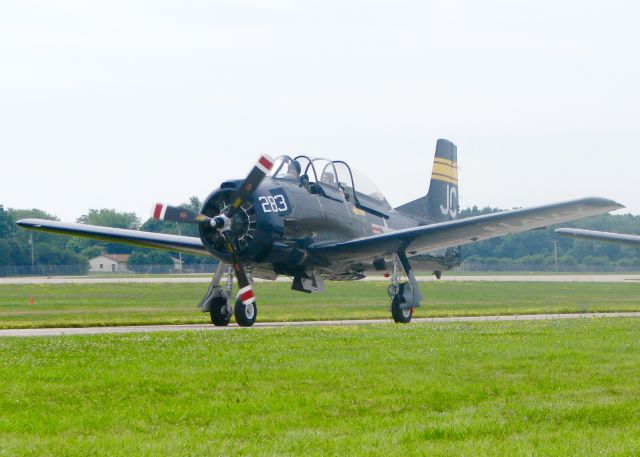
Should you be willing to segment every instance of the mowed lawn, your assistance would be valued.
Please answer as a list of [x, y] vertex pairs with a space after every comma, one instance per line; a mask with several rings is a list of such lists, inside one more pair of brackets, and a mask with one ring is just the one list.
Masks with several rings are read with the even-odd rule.
[[[209, 323], [209, 315], [202, 313], [196, 307], [208, 287], [205, 283], [179, 283], [135, 284], [112, 283], [108, 284], [0, 285], [0, 328], [125, 325], [171, 323]], [[550, 312], [583, 312], [640, 311], [640, 283], [632, 283], [446, 282], [423, 282], [421, 286], [425, 297], [422, 307], [416, 311], [415, 317], [543, 313]], [[256, 283], [259, 321], [282, 321], [369, 318], [389, 318], [389, 299], [386, 292], [387, 283], [379, 282], [328, 282], [326, 294], [307, 294], [291, 291], [289, 283]]]
[[229, 331], [0, 339], [0, 456], [142, 456], [293, 455], [568, 456], [640, 456], [640, 319], [599, 318], [567, 321], [460, 323], [271, 329], [245, 329]]

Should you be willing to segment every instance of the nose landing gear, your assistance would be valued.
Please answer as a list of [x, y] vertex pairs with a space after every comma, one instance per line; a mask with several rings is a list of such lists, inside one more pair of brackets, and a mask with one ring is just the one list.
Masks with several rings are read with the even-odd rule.
[[248, 304], [243, 303], [239, 297], [235, 303], [234, 310], [234, 314], [237, 324], [242, 327], [248, 327], [252, 326], [255, 322], [257, 317], [257, 307], [255, 301]]
[[[211, 322], [216, 326], [227, 326], [230, 322], [233, 314], [238, 325], [244, 327], [250, 327], [256, 322], [257, 314], [257, 307], [253, 293], [252, 288], [248, 287], [240, 291], [240, 293], [233, 307], [231, 305], [232, 301], [233, 281], [233, 269], [228, 265], [220, 263], [217, 268], [205, 297], [201, 301], [199, 306], [203, 312], [209, 312], [211, 317]], [[221, 278], [226, 274], [226, 284], [221, 287]]]

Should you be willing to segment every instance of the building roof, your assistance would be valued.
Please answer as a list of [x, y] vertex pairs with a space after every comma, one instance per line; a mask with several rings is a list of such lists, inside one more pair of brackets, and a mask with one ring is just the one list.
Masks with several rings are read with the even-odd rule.
[[126, 263], [130, 255], [126, 254], [101, 254], [103, 255], [97, 257], [104, 257], [119, 263]]

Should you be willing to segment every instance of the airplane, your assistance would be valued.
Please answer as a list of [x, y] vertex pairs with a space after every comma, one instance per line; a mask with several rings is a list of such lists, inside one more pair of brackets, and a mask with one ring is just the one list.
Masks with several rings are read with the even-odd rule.
[[[248, 327], [256, 322], [257, 308], [251, 278], [274, 280], [280, 275], [292, 277], [292, 290], [308, 293], [325, 291], [325, 280], [360, 280], [372, 271], [390, 278], [391, 315], [396, 323], [408, 323], [423, 298], [409, 259], [419, 256], [425, 267], [439, 278], [443, 272], [460, 264], [460, 246], [499, 236], [552, 225], [623, 208], [620, 204], [604, 198], [588, 198], [459, 219], [457, 146], [441, 138], [437, 143], [429, 188], [426, 195], [396, 208], [392, 207], [374, 184], [343, 161], [313, 158], [302, 155], [296, 157], [282, 156], [274, 160], [265, 155], [261, 157], [245, 179], [225, 181], [206, 198], [199, 213], [160, 203], [154, 206], [153, 217], [158, 220], [198, 224], [199, 238], [36, 219], [23, 219], [16, 223], [23, 228], [51, 233], [92, 238], [104, 241], [211, 256], [219, 260], [219, 264], [206, 294], [199, 304], [201, 311], [210, 313], [212, 324], [219, 326], [228, 325], [233, 314], [238, 325]], [[232, 273], [237, 279], [239, 291], [232, 307]], [[226, 271], [226, 289], [221, 283]]]
[[555, 230], [559, 235], [581, 239], [617, 243], [636, 247], [640, 247], [640, 235], [634, 235], [590, 230], [567, 228], [560, 228]]

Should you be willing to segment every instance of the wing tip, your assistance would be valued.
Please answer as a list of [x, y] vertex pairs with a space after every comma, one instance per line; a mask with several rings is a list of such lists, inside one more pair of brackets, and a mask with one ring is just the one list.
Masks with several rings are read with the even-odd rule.
[[573, 235], [576, 233], [577, 229], [567, 228], [557, 228], [559, 229], [555, 229], [554, 232], [561, 235]]
[[47, 221], [39, 219], [31, 218], [27, 218], [25, 219], [21, 219], [15, 222], [16, 224], [17, 225], [23, 228], [37, 228], [42, 227], [44, 221], [45, 222], [53, 222], [51, 221]]
[[604, 207], [611, 207], [610, 211], [621, 209], [625, 208], [625, 205], [610, 199], [602, 197], [589, 197], [582, 200], [591, 206]]

